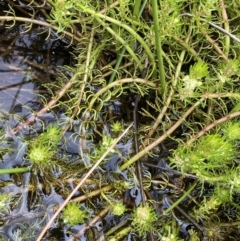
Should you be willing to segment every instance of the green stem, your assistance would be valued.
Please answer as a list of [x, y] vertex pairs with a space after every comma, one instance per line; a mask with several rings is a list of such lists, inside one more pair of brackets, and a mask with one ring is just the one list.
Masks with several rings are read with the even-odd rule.
[[158, 7], [157, 0], [152, 0], [153, 21], [154, 25], [155, 41], [155, 42], [157, 54], [158, 63], [158, 68], [160, 79], [161, 89], [161, 93], [164, 95], [166, 91], [166, 86], [165, 73], [163, 61], [162, 49], [160, 29], [159, 26], [160, 22], [158, 16]]
[[[140, 17], [139, 13], [141, 2], [141, 0], [135, 0], [134, 2], [133, 11], [133, 15], [131, 19], [131, 24], [133, 27], [134, 31], [136, 29], [134, 25], [133, 23], [132, 25], [132, 20], [133, 22], [134, 20], [139, 23], [139, 17]], [[133, 38], [132, 41], [130, 43], [131, 48], [134, 49], [135, 40]]]
[[217, 120], [205, 127], [194, 136], [190, 139], [187, 141], [186, 146], [189, 146], [200, 137], [205, 134], [211, 129], [222, 123], [231, 119], [235, 117], [236, 117], [240, 116], [240, 111], [236, 111], [238, 112], [234, 112], [227, 115]]
[[167, 209], [164, 211], [164, 215], [165, 215], [171, 211], [183, 201], [191, 192], [195, 187], [197, 183], [196, 181], [189, 189], [189, 190], [186, 191], [181, 198], [180, 198]]
[[103, 21], [98, 17], [96, 15], [95, 18], [105, 29], [121, 43], [135, 61], [137, 64], [140, 70], [143, 70], [143, 66], [138, 58], [132, 49], [123, 38], [119, 35]]
[[101, 192], [102, 197], [112, 206], [114, 205], [112, 203], [104, 193], [105, 192]]
[[174, 36], [171, 37], [178, 43], [184, 47], [198, 62], [203, 62], [203, 61], [197, 52], [185, 41], [184, 41], [179, 37], [174, 35]]
[[[173, 81], [172, 82], [172, 87], [169, 92], [169, 94], [166, 101], [164, 106], [163, 107], [161, 112], [155, 120], [155, 121], [152, 127], [146, 137], [144, 141], [144, 145], [147, 145], [148, 140], [149, 140], [154, 133], [157, 128], [162, 121], [162, 119], [167, 111], [170, 104], [175, 91], [175, 87], [177, 86], [177, 82], [178, 82], [181, 70], [184, 60], [186, 54], [186, 50], [184, 48], [181, 52], [179, 59], [178, 65], [177, 65]], [[188, 32], [188, 35], [185, 41], [186, 45], [189, 42], [192, 31], [192, 30], [191, 26]]]
[[134, 4], [133, 15], [133, 16], [136, 21], [139, 17], [139, 12], [141, 4], [141, 0], [135, 0]]
[[[125, 53], [126, 49], [124, 46], [121, 51], [121, 53], [118, 53], [117, 51], [118, 59], [117, 57], [117, 62], [114, 68], [114, 71], [113, 71], [109, 81], [109, 83], [113, 82], [113, 81], [115, 78], [120, 65], [122, 62], [123, 57]], [[136, 22], [140, 22], [138, 20], [141, 15], [142, 12], [139, 12], [139, 11], [141, 0], [136, 0], [135, 4], [134, 5], [133, 16], [133, 20], [136, 20]], [[134, 39], [129, 43], [131, 44], [129, 44], [132, 50], [134, 50], [134, 43], [135, 43]], [[116, 26], [115, 24], [114, 26]]]
[[108, 185], [110, 186], [106, 186], [97, 190], [95, 190], [91, 192], [89, 192], [79, 197], [77, 197], [71, 200], [70, 202], [81, 202], [91, 198], [92, 197], [99, 195], [104, 192], [108, 192], [112, 190], [113, 188], [114, 190], [114, 186]]
[[[222, 15], [223, 20], [224, 28], [227, 32], [230, 32], [229, 21], [228, 22], [228, 17], [225, 4], [223, 0], [220, 2]], [[225, 46], [224, 44], [225, 55], [228, 56], [230, 48], [230, 37], [227, 35], [225, 35]]]
[[29, 171], [29, 167], [24, 167], [22, 168], [14, 168], [0, 169], [0, 174], [9, 174], [18, 173], [27, 172]]
[[116, 76], [117, 72], [118, 71], [124, 55], [126, 50], [126, 49], [127, 48], [123, 47], [120, 54], [118, 56], [117, 62], [112, 73], [110, 78], [109, 83], [112, 83]]
[[[132, 28], [120, 21], [107, 16], [104, 14], [98, 13], [80, 4], [78, 4], [79, 8], [84, 12], [91, 14], [92, 16], [96, 18], [97, 22], [100, 18], [102, 19], [109, 22], [113, 23], [123, 28], [129, 32], [142, 46], [146, 52], [152, 64], [155, 65], [155, 58], [148, 45], [140, 36], [137, 32], [135, 32]], [[79, 23], [78, 19], [71, 22], [75, 23], [73, 22]], [[113, 36], [116, 36], [116, 34], [113, 30], [112, 32]], [[106, 24], [105, 25], [106, 27]]]
[[116, 234], [114, 235], [115, 236], [107, 240], [112, 241], [121, 240], [129, 234], [131, 230], [131, 227], [126, 227], [124, 228]]

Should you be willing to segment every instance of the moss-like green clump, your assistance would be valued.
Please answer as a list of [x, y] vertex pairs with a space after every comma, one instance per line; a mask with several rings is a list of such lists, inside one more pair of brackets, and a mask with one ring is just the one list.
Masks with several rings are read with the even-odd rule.
[[57, 148], [58, 144], [59, 143], [62, 136], [61, 135], [61, 129], [56, 126], [50, 125], [47, 128], [46, 132], [44, 132], [35, 139], [34, 140], [30, 142], [29, 146], [28, 157], [33, 164], [41, 165], [46, 167], [57, 152]]
[[135, 209], [133, 213], [132, 220], [132, 225], [131, 225], [134, 230], [135, 231], [142, 237], [144, 237], [149, 231], [153, 229], [153, 225], [157, 220], [157, 216], [154, 210], [151, 206], [147, 205], [145, 206], [140, 206]]
[[84, 221], [88, 216], [86, 210], [84, 210], [84, 211], [80, 209], [79, 204], [75, 203], [70, 203], [64, 208], [63, 213], [63, 219], [64, 223], [69, 224], [67, 225], [73, 226], [82, 223], [84, 223]]
[[238, 152], [234, 143], [228, 140], [225, 136], [221, 136], [220, 134], [210, 134], [201, 138], [196, 142], [194, 146], [188, 147], [180, 145], [174, 152], [173, 158], [170, 158], [170, 161], [173, 163], [184, 172], [200, 173], [203, 171], [209, 170], [213, 171], [219, 168], [227, 167], [232, 161], [237, 156]]
[[112, 206], [111, 204], [111, 213], [114, 215], [119, 216], [123, 215], [126, 210], [126, 206], [122, 203], [120, 202], [115, 202], [115, 204], [114, 202]]
[[221, 130], [224, 135], [226, 138], [227, 139], [231, 141], [235, 141], [240, 139], [240, 123], [237, 121], [230, 121], [226, 122], [222, 127]]
[[49, 149], [48, 147], [44, 146], [36, 146], [32, 145], [29, 151], [29, 155], [28, 153], [30, 159], [34, 164], [46, 166], [48, 163], [48, 162], [52, 157], [54, 153], [54, 152]]

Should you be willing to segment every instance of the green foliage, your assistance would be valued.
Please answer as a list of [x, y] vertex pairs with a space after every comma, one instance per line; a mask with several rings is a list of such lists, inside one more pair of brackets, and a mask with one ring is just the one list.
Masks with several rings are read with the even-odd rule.
[[[17, 16], [19, 9], [11, 5], [6, 17], [0, 19], [13, 25], [18, 21], [28, 22], [26, 32], [35, 24], [43, 26], [57, 38], [64, 37], [73, 48], [73, 64], [58, 69], [56, 79], [43, 85], [50, 92], [43, 99], [44, 109], [35, 115], [39, 117], [45, 111], [58, 111], [63, 109], [66, 117], [60, 124], [63, 130], [54, 125], [48, 125], [44, 132], [29, 140], [21, 132], [17, 139], [14, 135], [22, 130], [20, 123], [13, 131], [13, 124], [1, 117], [0, 125], [6, 138], [2, 138], [0, 153], [1, 157], [10, 156], [12, 151], [17, 145], [19, 138], [28, 144], [26, 159], [39, 169], [43, 168], [45, 172], [30, 177], [34, 186], [41, 186], [43, 193], [47, 193], [47, 186], [65, 198], [76, 183], [85, 176], [87, 167], [82, 168], [82, 163], [94, 164], [107, 151], [119, 135], [133, 120], [133, 108], [137, 130], [130, 131], [125, 140], [134, 140], [135, 151], [123, 156], [119, 148], [124, 149], [121, 142], [105, 159], [105, 163], [113, 156], [123, 164], [116, 172], [112, 171], [106, 173], [100, 166], [94, 170], [93, 175], [86, 180], [78, 198], [91, 206], [94, 214], [107, 203], [112, 216], [122, 216], [121, 223], [114, 230], [115, 237], [131, 239], [131, 234], [136, 233], [141, 237], [147, 236], [149, 232], [159, 233], [158, 238], [162, 240], [181, 240], [179, 235], [181, 216], [174, 210], [190, 203], [184, 210], [184, 220], [203, 230], [204, 239], [220, 240], [226, 217], [222, 218], [225, 207], [240, 209], [235, 199], [239, 194], [240, 181], [239, 152], [240, 126], [237, 121], [228, 121], [239, 115], [239, 91], [240, 63], [239, 58], [240, 48], [237, 36], [230, 33], [239, 33], [239, 1], [226, 1], [212, 0], [202, 1], [184, 0], [142, 1], [138, 0], [102, 1], [50, 0], [43, 3], [42, 9], [36, 1], [28, 2], [27, 9], [38, 9], [37, 16], [33, 14], [24, 18]], [[88, 219], [87, 211], [82, 211], [79, 204], [69, 203], [62, 213], [63, 221], [71, 226], [83, 223]], [[163, 202], [167, 207], [166, 217], [160, 217], [150, 205], [134, 207], [126, 197], [129, 191], [133, 197], [136, 193], [146, 193], [146, 203], [154, 203], [160, 211]], [[74, 144], [77, 150], [74, 156], [57, 148], [65, 130], [73, 133], [70, 145]], [[54, 170], [58, 178], [42, 178], [51, 163], [60, 155], [64, 156], [64, 161], [73, 165], [62, 164]], [[107, 187], [108, 195], [102, 204], [97, 196]], [[239, 216], [230, 214], [231, 225], [239, 226]], [[132, 232], [122, 224], [122, 220], [126, 220], [130, 216]], [[194, 231], [190, 231], [190, 240], [199, 240], [199, 235]], [[184, 138], [192, 136], [195, 140], [191, 145], [187, 145]], [[29, 200], [36, 193], [29, 186]], [[171, 196], [173, 203], [167, 202], [164, 196]], [[138, 105], [134, 101], [136, 96], [141, 96]], [[98, 240], [91, 236], [85, 235], [87, 240]], [[112, 108], [119, 99], [120, 107]], [[203, 188], [198, 192], [194, 190], [195, 186]], [[12, 202], [2, 197], [3, 203]], [[169, 153], [170, 147], [174, 149], [171, 157]], [[21, 232], [17, 231], [16, 235], [20, 240]], [[214, 127], [225, 121], [219, 129]], [[13, 141], [14, 145], [7, 145], [9, 140]], [[172, 141], [180, 143], [177, 148]], [[39, 21], [39, 16], [47, 21]], [[191, 178], [197, 179], [193, 185]], [[153, 162], [156, 168], [149, 167]], [[137, 161], [141, 165], [134, 165]]]
[[222, 203], [219, 199], [219, 198], [213, 195], [213, 196], [209, 197], [211, 198], [207, 200], [206, 196], [200, 205], [200, 207], [198, 209], [194, 208], [194, 214], [195, 218], [199, 221], [202, 219], [210, 219], [208, 218], [212, 216], [210, 215], [213, 215]]
[[216, 197], [216, 200], [220, 200], [218, 201], [222, 203], [227, 203], [232, 201], [232, 194], [231, 189], [223, 187], [220, 185], [216, 185], [214, 192], [213, 197]]
[[43, 166], [47, 167], [48, 166], [51, 159], [55, 153], [55, 152], [51, 150], [47, 147], [39, 145], [37, 146], [32, 145], [28, 153], [29, 159], [35, 164], [40, 165], [38, 166]]
[[[104, 134], [103, 133], [102, 140], [99, 144], [100, 145], [95, 146], [92, 154], [90, 155], [89, 155], [92, 160], [97, 161], [109, 148], [115, 140], [115, 139], [111, 137]], [[117, 153], [117, 150], [113, 149], [111, 150], [111, 154], [116, 153]]]
[[0, 194], [0, 216], [5, 216], [10, 210], [10, 206], [12, 202], [12, 198], [9, 194], [5, 193], [1, 193], [3, 194]]
[[72, 29], [71, 25], [71, 21], [73, 17], [74, 17], [76, 13], [74, 10], [75, 4], [76, 6], [75, 1], [69, 0], [71, 1], [60, 0], [57, 0], [53, 1], [53, 3], [54, 7], [52, 9], [51, 13], [51, 17], [49, 20], [50, 22], [54, 24], [58, 24], [59, 27], [58, 30], [59, 33], [63, 31], [64, 29], [68, 28]]
[[103, 198], [108, 202], [110, 207], [109, 207], [111, 211], [112, 215], [120, 216], [123, 215], [126, 210], [126, 207], [122, 202], [115, 199], [111, 200], [103, 193], [102, 194]]
[[202, 62], [198, 62], [194, 64], [195, 65], [190, 66], [190, 69], [189, 78], [192, 79], [200, 80], [204, 78], [205, 77], [209, 76], [208, 67], [209, 66], [205, 63]]
[[48, 125], [45, 132], [39, 136], [38, 137], [37, 141], [43, 145], [54, 147], [52, 148], [57, 147], [62, 137], [61, 129], [55, 125], [49, 124], [51, 125]]
[[40, 135], [35, 139], [30, 141], [28, 153], [28, 157], [32, 162], [33, 163], [40, 166], [47, 167], [49, 166], [49, 164], [57, 152], [57, 147], [62, 137], [61, 130], [61, 129], [55, 126], [51, 125], [47, 126], [47, 130]]
[[118, 121], [114, 122], [111, 126], [111, 130], [112, 132], [117, 134], [123, 131], [123, 127], [122, 123], [121, 123]]
[[84, 223], [86, 221], [84, 220], [88, 218], [87, 210], [81, 210], [81, 209], [78, 203], [69, 203], [64, 209], [62, 215], [62, 216], [64, 223], [69, 224], [67, 225], [73, 226], [75, 225]]
[[232, 142], [239, 140], [240, 140], [240, 125], [239, 121], [229, 121], [225, 123], [221, 126], [221, 131], [226, 139]]
[[131, 221], [132, 219], [131, 226], [135, 232], [136, 232], [142, 237], [146, 236], [146, 235], [149, 231], [154, 229], [154, 224], [157, 220], [157, 216], [155, 211], [150, 205], [142, 206], [141, 205], [135, 209], [132, 215]]
[[223, 83], [228, 82], [226, 83], [231, 83], [234, 79], [230, 78], [233, 77], [240, 76], [240, 60], [236, 59], [234, 59], [227, 62], [221, 62], [219, 68], [218, 73], [218, 77], [221, 81]]
[[111, 205], [111, 212], [113, 215], [120, 216], [124, 214], [126, 210], [126, 207], [123, 203], [119, 202], [112, 202]]
[[197, 173], [198, 174], [207, 172], [212, 173], [216, 173], [217, 169], [221, 170], [221, 168], [227, 168], [232, 162], [236, 156], [237, 156], [238, 152], [234, 144], [226, 139], [225, 137], [218, 134], [210, 134], [203, 137], [198, 140], [193, 146], [189, 147], [185, 147], [181, 145], [175, 150], [173, 156], [170, 160], [172, 163], [185, 172]]

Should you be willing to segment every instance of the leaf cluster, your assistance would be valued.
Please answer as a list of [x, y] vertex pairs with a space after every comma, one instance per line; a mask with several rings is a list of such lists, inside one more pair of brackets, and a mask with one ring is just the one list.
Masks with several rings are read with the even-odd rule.
[[29, 144], [28, 157], [32, 163], [37, 165], [40, 166], [48, 167], [49, 164], [57, 152], [57, 147], [59, 143], [62, 138], [61, 129], [58, 127], [54, 125], [49, 125], [46, 131], [41, 134], [36, 138], [33, 140], [31, 140]]

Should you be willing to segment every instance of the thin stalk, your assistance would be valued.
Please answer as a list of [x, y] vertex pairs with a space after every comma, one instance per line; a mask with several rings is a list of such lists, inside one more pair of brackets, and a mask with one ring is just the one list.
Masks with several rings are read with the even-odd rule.
[[[119, 69], [120, 65], [122, 62], [123, 57], [125, 53], [126, 49], [125, 47], [122, 47], [121, 53], [118, 53], [117, 63], [116, 64], [114, 68], [114, 71], [113, 71], [109, 81], [109, 83], [113, 82], [114, 78], [115, 79], [117, 72]], [[139, 12], [139, 11], [141, 0], [136, 0], [135, 4], [134, 2], [133, 19], [135, 19], [137, 23], [138, 21], [138, 20], [142, 12]], [[130, 46], [134, 51], [134, 43], [135, 43], [134, 39], [130, 42]], [[116, 26], [115, 24], [114, 26]]]
[[119, 232], [115, 233], [114, 237], [107, 239], [110, 241], [122, 240], [122, 239], [128, 235], [129, 235], [129, 234], [131, 231], [131, 227], [127, 226], [129, 227], [126, 227], [120, 230]]
[[200, 30], [210, 44], [211, 45], [213, 46], [216, 51], [225, 61], [229, 61], [228, 57], [225, 54], [217, 44], [215, 40], [214, 40], [208, 35], [207, 31], [206, 31], [201, 27], [200, 26]]
[[[134, 31], [135, 29], [134, 23], [133, 25], [132, 22], [133, 21], [135, 21], [139, 23], [139, 17], [140, 17], [139, 13], [141, 2], [141, 0], [136, 0], [134, 1], [133, 12], [133, 17], [131, 19], [132, 21], [130, 21], [132, 26], [133, 26]], [[130, 43], [131, 48], [134, 50], [135, 41], [133, 38]]]
[[116, 76], [117, 72], [118, 71], [124, 55], [126, 50], [126, 49], [127, 48], [123, 47], [119, 55], [118, 56], [117, 62], [115, 66], [113, 71], [112, 72], [110, 79], [108, 83], [112, 83]]
[[[100, 18], [104, 20], [115, 24], [125, 29], [126, 30], [141, 44], [143, 48], [146, 52], [152, 64], [155, 65], [155, 58], [153, 54], [148, 46], [148, 44], [141, 38], [139, 34], [126, 24], [118, 20], [112, 18], [100, 13], [95, 12], [95, 11], [88, 8], [80, 4], [79, 5], [79, 6], [81, 9], [83, 11], [90, 14], [94, 17], [100, 19]], [[75, 22], [78, 23], [79, 21], [80, 20], [75, 20], [71, 22]], [[115, 34], [117, 33], [113, 32], [113, 36], [115, 36]]]
[[126, 225], [129, 221], [128, 219], [124, 219], [120, 221], [116, 226], [111, 228], [110, 230], [105, 233], [105, 236], [108, 241], [109, 241], [108, 237], [114, 235], [118, 235], [118, 230], [125, 226], [126, 226]]
[[128, 83], [139, 83], [144, 84], [148, 86], [153, 88], [157, 88], [157, 84], [154, 83], [150, 81], [144, 80], [146, 79], [134, 78], [124, 78], [126, 79], [117, 80], [111, 83], [104, 87], [96, 93], [92, 99], [89, 104], [88, 109], [91, 110], [95, 102], [99, 97], [100, 96], [105, 92], [110, 89], [116, 86], [123, 85], [121, 84]]
[[166, 90], [166, 86], [165, 73], [162, 54], [161, 37], [159, 25], [160, 23], [158, 16], [158, 4], [156, 0], [152, 0], [153, 21], [154, 25], [155, 41], [155, 42], [157, 54], [157, 58], [158, 62], [157, 64], [160, 78], [161, 90], [162, 95], [165, 95]]
[[[139, 151], [139, 147], [138, 130], [138, 112], [139, 110], [138, 105], [141, 95], [140, 97], [139, 93], [135, 100], [134, 110], [133, 112], [134, 128], [134, 139], [135, 149], [135, 153], [138, 153]], [[141, 201], [143, 206], [147, 205], [146, 204], [145, 194], [144, 194], [142, 169], [142, 160], [139, 160], [137, 163], [137, 174], [139, 185], [141, 197]]]
[[98, 17], [96, 15], [95, 18], [106, 30], [124, 46], [130, 55], [137, 64], [140, 70], [143, 70], [143, 68], [142, 64], [138, 58], [137, 56], [132, 49], [122, 37], [118, 34], [103, 21]]
[[[117, 55], [118, 59], [120, 54], [120, 52], [119, 54], [121, 47], [121, 46], [118, 41], [115, 46], [115, 51]], [[111, 25], [113, 30], [113, 31], [117, 33], [118, 31], [118, 26], [112, 23]], [[111, 11], [109, 12], [110, 16], [111, 17], [113, 17], [113, 19], [116, 14], [116, 12]], [[107, 0], [107, 7], [108, 9], [111, 2], [112, 4], [112, 0]]]
[[178, 43], [184, 47], [196, 60], [200, 62], [204, 62], [203, 61], [197, 52], [185, 41], [184, 41], [179, 37], [174, 35], [174, 36], [171, 37]]
[[[119, 67], [118, 70], [126, 69], [126, 67], [128, 67], [133, 66], [133, 62], [129, 62]], [[104, 75], [103, 73], [101, 77], [106, 77], [112, 74], [113, 70], [109, 70], [111, 71], [105, 72]]]
[[119, 1], [116, 1], [112, 3], [106, 8], [105, 8], [98, 13], [104, 14], [107, 10], [116, 6], [119, 5]]
[[154, 141], [153, 142], [131, 158], [120, 167], [120, 171], [122, 171], [130, 167], [130, 166], [141, 158], [158, 145], [169, 136], [181, 125], [188, 115], [192, 113], [192, 112], [197, 106], [201, 104], [204, 99], [205, 98], [202, 98], [198, 101], [184, 113], [174, 125], [161, 136]]
[[21, 168], [14, 168], [0, 169], [0, 174], [7, 174], [20, 173], [29, 171], [29, 167], [25, 167]]
[[[172, 184], [169, 182], [157, 180], [151, 180], [151, 183], [156, 184], [162, 185], [162, 186], [166, 187], [170, 187], [175, 189], [183, 193], [187, 193], [186, 192], [185, 190], [178, 187], [173, 184]], [[199, 204], [194, 198], [194, 197], [189, 194], [188, 196], [196, 205], [200, 205]]]
[[77, 197], [71, 200], [70, 202], [81, 202], [95, 196], [99, 195], [104, 192], [107, 192], [113, 189], [114, 187], [110, 185], [106, 186], [97, 190], [95, 190], [91, 192], [89, 192], [79, 197]]
[[67, 240], [69, 241], [73, 241], [77, 239], [75, 238], [79, 239], [79, 237], [85, 233], [88, 229], [92, 228], [95, 223], [96, 223], [105, 216], [107, 215], [107, 213], [111, 210], [108, 208], [106, 208], [103, 210], [95, 217], [83, 228], [76, 234], [71, 238]]
[[209, 130], [226, 121], [235, 117], [240, 116], [240, 111], [236, 111], [238, 112], [231, 113], [215, 121], [204, 128], [200, 131], [194, 136], [189, 140], [187, 141], [186, 146], [190, 146], [193, 142], [203, 135], [207, 133]]
[[[227, 32], [230, 32], [229, 22], [227, 13], [225, 4], [223, 0], [220, 3], [222, 16], [223, 20], [224, 28]], [[225, 42], [224, 47], [225, 55], [228, 56], [230, 48], [230, 39], [229, 35], [225, 35]]]
[[41, 241], [44, 235], [52, 223], [55, 219], [60, 213], [65, 206], [67, 205], [70, 200], [83, 184], [87, 179], [100, 164], [109, 154], [113, 149], [115, 146], [129, 130], [132, 126], [132, 123], [113, 143], [109, 148], [101, 157], [91, 168], [81, 180], [78, 184], [69, 195], [66, 199], [60, 206], [48, 222], [42, 231], [39, 235], [36, 241]]
[[[29, 25], [36, 24], [42, 26], [44, 26], [50, 29], [54, 29], [54, 30], [58, 31], [58, 27], [50, 24], [46, 22], [41, 21], [33, 19], [21, 17], [11, 16], [0, 16], [0, 22], [1, 20], [6, 21], [13, 21], [13, 24], [10, 26], [14, 26], [16, 21], [23, 22], [27, 22], [31, 24]], [[73, 34], [67, 31], [62, 31], [63, 34], [71, 38], [72, 39], [76, 40], [77, 42], [81, 42], [81, 39], [80, 39]], [[50, 31], [49, 34], [50, 36]]]
[[[211, 26], [217, 29], [223, 33], [227, 35], [234, 40], [239, 43], [240, 43], [240, 39], [234, 35], [230, 33], [230, 32], [215, 24], [211, 22], [204, 19], [205, 18], [200, 18], [201, 21], [206, 22]], [[195, 16], [189, 13], [184, 13], [180, 15], [183, 16], [195, 17]]]
[[183, 195], [182, 197], [181, 197], [167, 209], [164, 211], [164, 215], [165, 215], [171, 211], [185, 199], [192, 191], [195, 187], [197, 183], [196, 181]]
[[[201, 232], [203, 232], [203, 227], [202, 227], [189, 215], [181, 208], [180, 209], [179, 205], [176, 205], [174, 208], [182, 215], [191, 223]], [[167, 197], [167, 201], [171, 204], [171, 208], [173, 204], [174, 206], [173, 202], [170, 197]], [[175, 216], [174, 213], [173, 215]]]
[[[76, 115], [78, 111], [80, 103], [81, 103], [83, 94], [84, 92], [85, 86], [87, 82], [89, 71], [90, 57], [91, 57], [93, 42], [94, 35], [95, 31], [94, 30], [94, 26], [91, 31], [91, 33], [88, 47], [86, 59], [84, 72], [83, 81], [80, 87], [79, 93], [78, 94], [78, 98], [72, 113], [71, 119], [73, 119]], [[69, 123], [64, 127], [63, 132], [64, 134], [70, 126], [71, 124]]]
[[[213, 98], [218, 98], [216, 99], [224, 98], [229, 97], [227, 98], [232, 98], [238, 100], [240, 100], [240, 94], [239, 92], [235, 93], [211, 93], [207, 92], [203, 94], [194, 94], [189, 98], [199, 98], [199, 97], [201, 98], [202, 97], [206, 99]], [[232, 109], [231, 111], [233, 111]]]
[[139, 14], [142, 15], [142, 11], [143, 12], [148, 0], [145, 0], [142, 4], [140, 9]]
[[[177, 84], [180, 74], [183, 62], [185, 57], [186, 51], [186, 49], [183, 49], [180, 55], [178, 64], [176, 69], [174, 78], [172, 83], [172, 87], [170, 90], [168, 97], [164, 106], [161, 112], [156, 119], [151, 129], [147, 135], [144, 141], [143, 146], [147, 145], [148, 141], [154, 133], [157, 128], [162, 121], [163, 118], [171, 102], [175, 91], [174, 90], [177, 85]], [[188, 34], [188, 35], [185, 41], [185, 43], [187, 43], [189, 42], [192, 30], [191, 27]]]
[[134, 4], [133, 15], [133, 16], [136, 21], [139, 17], [139, 12], [141, 4], [141, 0], [135, 0]]

